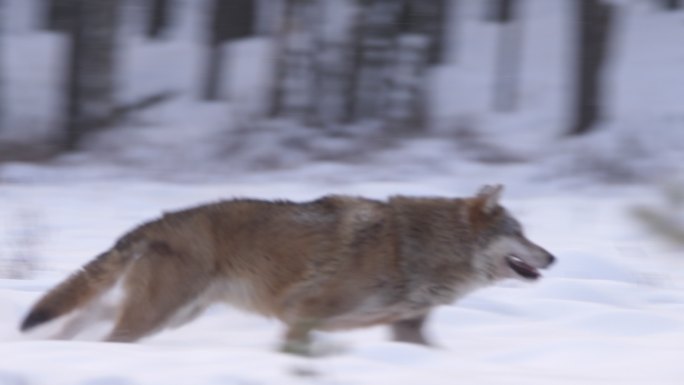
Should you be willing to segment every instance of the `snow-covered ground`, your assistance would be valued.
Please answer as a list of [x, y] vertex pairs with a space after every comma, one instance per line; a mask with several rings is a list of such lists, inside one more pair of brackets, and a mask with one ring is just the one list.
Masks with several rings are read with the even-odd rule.
[[[346, 350], [334, 356], [308, 360], [274, 352], [282, 330], [281, 324], [222, 306], [212, 308], [198, 320], [179, 329], [166, 331], [134, 345], [84, 341], [54, 341], [18, 334], [17, 323], [37, 297], [92, 256], [111, 245], [115, 238], [133, 225], [169, 209], [231, 196], [280, 197], [302, 200], [330, 192], [382, 197], [392, 193], [449, 194], [438, 186], [402, 184], [350, 184], [343, 188], [311, 183], [228, 184], [195, 186], [154, 183], [92, 182], [63, 185], [4, 185], [0, 191], [2, 252], [9, 257], [23, 246], [12, 243], [12, 236], [25, 227], [42, 229], [31, 246], [40, 270], [31, 280], [0, 279], [0, 384], [272, 384], [295, 383], [336, 384], [526, 384], [679, 384], [684, 376], [681, 355], [684, 338], [684, 266], [681, 256], [653, 241], [629, 216], [627, 209], [653, 192], [646, 189], [617, 190], [577, 195], [512, 192], [504, 201], [527, 227], [530, 238], [554, 252], [560, 261], [538, 284], [507, 283], [477, 292], [454, 305], [441, 308], [429, 323], [429, 333], [439, 348], [425, 348], [387, 341], [384, 328], [318, 335], [326, 343], [340, 345]], [[453, 183], [454, 195], [468, 194], [478, 186], [470, 183]], [[29, 222], [21, 220], [30, 212]]]
[[[526, 0], [520, 110], [510, 114], [491, 114], [491, 81], [496, 29], [481, 20], [482, 0], [459, 0], [462, 23], [454, 26], [450, 62], [432, 72], [431, 109], [441, 134], [408, 140], [380, 137], [366, 127], [353, 127], [354, 136], [327, 136], [283, 122], [253, 127], [246, 123], [263, 108], [264, 84], [269, 81], [270, 45], [264, 38], [248, 39], [225, 48], [229, 52], [228, 103], [199, 103], [196, 98], [202, 52], [198, 1], [184, 0], [179, 25], [169, 41], [149, 42], [138, 36], [135, 24], [124, 31], [121, 94], [123, 101], [165, 90], [178, 91], [177, 99], [131, 118], [125, 126], [90, 139], [87, 151], [61, 156], [48, 164], [9, 163], [0, 165], [0, 273], [6, 278], [11, 259], [27, 254], [37, 265], [29, 279], [0, 278], [0, 385], [249, 384], [465, 384], [469, 385], [602, 384], [681, 384], [684, 377], [684, 261], [681, 250], [662, 244], [636, 222], [630, 210], [639, 205], [661, 205], [660, 189], [653, 182], [681, 179], [684, 160], [684, 109], [681, 96], [683, 47], [675, 37], [684, 34], [683, 12], [661, 12], [651, 2], [620, 0], [621, 17], [611, 65], [608, 119], [597, 133], [577, 139], [565, 138], [570, 58], [568, 4], [565, 0]], [[429, 323], [429, 334], [439, 347], [431, 349], [389, 342], [383, 328], [318, 335], [323, 342], [342, 345], [344, 352], [311, 361], [274, 352], [283, 328], [278, 323], [224, 307], [212, 308], [196, 322], [131, 345], [84, 341], [54, 341], [18, 334], [17, 324], [36, 298], [113, 242], [124, 231], [167, 210], [230, 197], [308, 199], [329, 193], [362, 195], [381, 199], [392, 194], [466, 196], [487, 182], [507, 184], [504, 202], [526, 225], [530, 238], [553, 252], [560, 261], [536, 284], [509, 283], [477, 292], [454, 305], [441, 308]], [[6, 13], [12, 15], [0, 43], [4, 121], [0, 139], [29, 140], [54, 132], [58, 110], [61, 37], [35, 31], [38, 0], [5, 0]]]

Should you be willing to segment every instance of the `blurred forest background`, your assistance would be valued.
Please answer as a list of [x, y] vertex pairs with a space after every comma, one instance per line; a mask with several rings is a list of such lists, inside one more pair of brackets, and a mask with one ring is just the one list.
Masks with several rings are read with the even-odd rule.
[[152, 169], [169, 174], [191, 164], [190, 174], [210, 163], [248, 171], [286, 168], [318, 161], [374, 163], [369, 157], [403, 143], [423, 143], [423, 150], [403, 152], [413, 164], [431, 156], [427, 168], [456, 157], [476, 162], [503, 164], [546, 160], [549, 167], [537, 175], [590, 173], [604, 180], [621, 182], [664, 177], [677, 170], [676, 143], [683, 144], [684, 110], [682, 106], [684, 5], [678, 0], [6, 0], [0, 2], [0, 159], [5, 180], [22, 179], [22, 170], [10, 166], [19, 161], [59, 164], [99, 162]]
[[[345, 186], [366, 186], [379, 193], [454, 194], [470, 190], [474, 184], [506, 183], [512, 196], [539, 197], [587, 191], [627, 192], [634, 186], [668, 185], [631, 212], [656, 234], [679, 245], [684, 241], [684, 194], [680, 181], [684, 159], [684, 0], [0, 0], [0, 185], [60, 184], [74, 182], [104, 182], [117, 187], [130, 181], [231, 184], [220, 189], [220, 196], [236, 195], [237, 185], [263, 186], [247, 191], [274, 191], [285, 196], [306, 191], [344, 191]], [[26, 222], [14, 236], [19, 271], [29, 270], [36, 243], [39, 215], [21, 213], [15, 216]]]

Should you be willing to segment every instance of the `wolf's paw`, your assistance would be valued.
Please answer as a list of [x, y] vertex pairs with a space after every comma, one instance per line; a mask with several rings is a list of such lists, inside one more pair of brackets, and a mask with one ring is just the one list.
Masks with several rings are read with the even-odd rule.
[[297, 341], [287, 341], [280, 347], [279, 351], [283, 353], [291, 354], [304, 357], [314, 358], [318, 358], [336, 355], [344, 353], [347, 349], [344, 345], [327, 342], [323, 343], [305, 343]]
[[286, 341], [278, 350], [283, 353], [306, 357], [314, 357], [311, 343], [298, 341]]

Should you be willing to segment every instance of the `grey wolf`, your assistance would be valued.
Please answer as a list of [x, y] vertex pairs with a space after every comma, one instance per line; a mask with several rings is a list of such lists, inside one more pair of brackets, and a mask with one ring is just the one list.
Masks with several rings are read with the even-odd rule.
[[[423, 333], [424, 322], [433, 308], [453, 302], [476, 289], [506, 278], [537, 280], [541, 275], [539, 270], [548, 267], [555, 260], [551, 254], [526, 238], [521, 225], [499, 202], [503, 186], [484, 186], [474, 197], [458, 198], [393, 196], [384, 201], [348, 196], [326, 196], [310, 202], [268, 201], [245, 199], [228, 200], [170, 213], [136, 228], [124, 235], [110, 248], [42, 297], [29, 312], [20, 327], [23, 332], [67, 314], [73, 315], [56, 337], [71, 339], [97, 318], [111, 318], [115, 323], [106, 341], [132, 342], [168, 327], [178, 326], [195, 318], [210, 304], [224, 302], [252, 312], [279, 319], [287, 326], [282, 350], [304, 354], [309, 350], [311, 330], [337, 330], [384, 324], [391, 326], [396, 341], [429, 344]], [[115, 300], [107, 302], [107, 292], [119, 292]]]

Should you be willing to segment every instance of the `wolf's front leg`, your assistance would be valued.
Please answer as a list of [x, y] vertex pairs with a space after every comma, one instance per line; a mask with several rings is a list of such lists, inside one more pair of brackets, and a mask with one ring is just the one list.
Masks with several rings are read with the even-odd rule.
[[279, 351], [286, 353], [305, 356], [313, 356], [311, 331], [316, 327], [317, 322], [310, 320], [300, 320], [289, 325], [282, 345]]
[[428, 346], [432, 345], [425, 337], [423, 333], [423, 327], [427, 317], [427, 314], [416, 317], [398, 321], [392, 324], [393, 340], [399, 342], [404, 342], [418, 344]]

